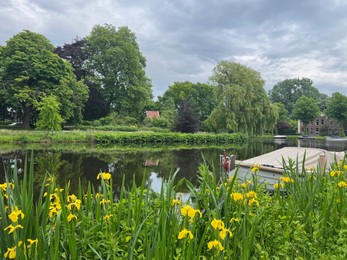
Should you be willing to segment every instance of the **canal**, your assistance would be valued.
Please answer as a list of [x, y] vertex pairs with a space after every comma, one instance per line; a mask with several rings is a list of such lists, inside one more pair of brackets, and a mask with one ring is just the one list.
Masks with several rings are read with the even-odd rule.
[[77, 145], [37, 146], [9, 146], [0, 146], [0, 182], [4, 182], [5, 171], [10, 174], [16, 163], [20, 174], [23, 172], [25, 159], [34, 154], [35, 181], [40, 185], [46, 173], [56, 177], [59, 184], [63, 187], [69, 180], [73, 191], [80, 181], [84, 187], [89, 182], [98, 185], [96, 177], [99, 172], [111, 172], [116, 192], [124, 178], [125, 186], [129, 188], [134, 180], [138, 186], [146, 174], [146, 182], [155, 190], [159, 191], [162, 181], [167, 179], [173, 173], [178, 170], [177, 179], [185, 178], [197, 185], [197, 174], [199, 165], [203, 163], [207, 164], [212, 172], [219, 173], [220, 169], [219, 162], [219, 156], [225, 150], [228, 155], [234, 154], [238, 160], [248, 159], [286, 146], [320, 148], [332, 151], [347, 151], [347, 142], [328, 142], [324, 140], [300, 140], [290, 139], [283, 141], [278, 141], [270, 139], [260, 139], [258, 140], [251, 140], [245, 144], [234, 146], [202, 146], [198, 147], [170, 146], [105, 146], [99, 145], [93, 146], [82, 144]]

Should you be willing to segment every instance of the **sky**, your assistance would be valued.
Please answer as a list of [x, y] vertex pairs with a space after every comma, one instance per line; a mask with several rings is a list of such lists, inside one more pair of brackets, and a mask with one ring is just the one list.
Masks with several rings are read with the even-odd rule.
[[5, 45], [7, 40], [24, 29], [45, 35], [56, 46], [72, 43], [75, 38], [87, 36], [95, 25], [111, 24], [116, 27], [127, 26], [136, 36], [140, 49], [147, 61], [146, 74], [152, 80], [154, 97], [161, 95], [175, 82], [186, 81], [208, 83], [214, 67], [222, 60], [239, 63], [260, 72], [265, 82], [265, 90], [269, 90], [277, 83], [287, 79], [307, 77], [311, 79], [316, 87], [323, 93], [330, 95], [334, 92], [340, 92], [347, 96], [347, 1], [343, 0], [205, 0], [63, 0], [57, 1], [43, 0], [0, 0], [0, 45]]

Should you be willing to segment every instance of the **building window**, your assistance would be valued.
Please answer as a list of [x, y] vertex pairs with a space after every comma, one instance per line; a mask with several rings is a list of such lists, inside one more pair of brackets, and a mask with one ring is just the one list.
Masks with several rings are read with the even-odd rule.
[[324, 119], [321, 119], [321, 125], [324, 125]]
[[316, 123], [316, 125], [319, 125], [319, 120], [317, 120]]

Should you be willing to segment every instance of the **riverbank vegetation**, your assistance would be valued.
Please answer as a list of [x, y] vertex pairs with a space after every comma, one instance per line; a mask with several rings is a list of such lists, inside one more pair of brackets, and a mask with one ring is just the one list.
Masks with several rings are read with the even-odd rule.
[[60, 131], [52, 133], [49, 133], [45, 131], [32, 131], [18, 130], [14, 131], [6, 130], [0, 130], [0, 143], [70, 143], [72, 142], [77, 143], [88, 142], [86, 143], [121, 144], [173, 144], [177, 143], [194, 145], [195, 144], [200, 144], [243, 143], [247, 141], [247, 136], [239, 133], [227, 134], [220, 134], [198, 133], [194, 134], [176, 133], [135, 132], [122, 132], [100, 131], [72, 131], [64, 132]]
[[70, 192], [68, 183], [63, 187], [58, 187], [54, 176], [47, 176], [41, 184], [41, 191], [34, 193], [35, 177], [32, 157], [30, 166], [27, 165], [23, 178], [19, 179], [15, 171], [7, 175], [6, 182], [0, 185], [0, 235], [2, 239], [0, 253], [4, 258], [17, 259], [55, 259], [59, 257], [65, 259], [85, 258], [90, 259], [132, 259], [136, 258], [151, 259], [204, 259], [245, 259], [294, 258], [311, 259], [317, 257], [342, 259], [346, 257], [347, 203], [347, 166], [345, 161], [334, 163], [331, 170], [319, 175], [315, 169], [303, 169], [303, 174], [299, 176], [300, 166], [290, 161], [285, 168], [285, 174], [274, 188], [274, 192], [267, 191], [257, 179], [257, 165], [252, 168], [253, 178], [249, 180], [239, 180], [237, 174], [229, 176], [212, 173], [206, 166], [201, 165], [199, 171], [199, 186], [197, 187], [186, 181], [190, 189], [189, 199], [183, 199], [177, 190], [184, 180], [175, 181], [175, 174], [162, 185], [161, 192], [157, 193], [147, 188], [145, 183], [128, 189], [122, 187], [118, 194], [113, 191], [113, 177], [110, 173], [102, 172], [94, 175], [100, 182], [96, 187], [89, 186], [84, 190], [80, 187], [76, 195]]

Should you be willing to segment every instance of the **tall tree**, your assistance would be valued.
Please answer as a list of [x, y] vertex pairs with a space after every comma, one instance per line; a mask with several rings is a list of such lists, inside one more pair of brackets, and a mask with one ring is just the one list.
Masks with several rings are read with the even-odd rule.
[[70, 44], [64, 44], [63, 46], [59, 46], [53, 51], [57, 54], [62, 58], [70, 62], [70, 63], [74, 69], [74, 70], [77, 80], [85, 79], [88, 73], [86, 69], [86, 63], [88, 59], [89, 55], [88, 54], [88, 48], [87, 43], [85, 38], [78, 38], [78, 37]]
[[172, 85], [169, 88], [163, 95], [162, 97], [158, 97], [159, 101], [161, 104], [165, 103], [168, 99], [172, 98], [174, 101], [176, 109], [178, 108], [180, 103], [186, 100], [187, 101], [194, 106], [199, 117], [199, 120], [202, 121], [206, 120], [210, 114], [217, 104], [217, 100], [215, 94], [215, 87], [207, 84], [199, 83], [193, 83], [186, 81], [184, 82], [176, 82]]
[[146, 61], [140, 50], [136, 40], [135, 34], [130, 31], [127, 27], [114, 28], [116, 27], [107, 24], [103, 26], [96, 25], [92, 30], [89, 36], [86, 38], [90, 57], [88, 64], [100, 84], [100, 90], [102, 95], [105, 99], [110, 109], [121, 115], [127, 115], [135, 117], [142, 115], [143, 109], [147, 101], [152, 98], [152, 88], [151, 83], [145, 74]]
[[93, 77], [93, 73], [87, 68], [87, 64], [90, 56], [89, 54], [87, 42], [85, 38], [77, 38], [70, 44], [65, 44], [56, 48], [54, 52], [64, 59], [70, 62], [74, 70], [77, 80], [82, 80], [88, 86], [89, 90], [89, 96], [84, 108], [83, 115], [84, 120], [95, 120], [106, 116], [109, 112], [107, 104], [105, 100], [102, 96], [100, 92], [100, 87], [97, 83]]
[[264, 88], [264, 81], [258, 72], [242, 65], [226, 61], [222, 61], [213, 69], [213, 74], [210, 79], [216, 87], [218, 101], [219, 103], [206, 121], [204, 125], [211, 130], [216, 131], [223, 131], [242, 132], [251, 135], [258, 135], [262, 134], [266, 131], [272, 131], [274, 126], [273, 121], [274, 112]]
[[81, 82], [77, 82], [71, 66], [68, 62], [63, 60], [57, 55], [53, 53], [54, 46], [42, 35], [28, 31], [24, 31], [12, 37], [9, 41], [8, 41], [1, 54], [3, 69], [1, 80], [5, 90], [8, 105], [22, 115], [23, 126], [28, 129], [33, 115], [36, 110], [34, 104], [40, 101], [42, 97], [52, 94], [57, 97], [62, 106], [62, 117], [66, 120], [72, 119], [77, 120], [81, 118], [75, 118], [81, 115], [81, 111], [88, 96], [88, 91], [86, 86]]
[[269, 97], [272, 102], [278, 102], [284, 104], [286, 110], [287, 110], [290, 116], [292, 113], [295, 102], [302, 96], [304, 95], [308, 97], [312, 98], [316, 100], [321, 100], [322, 106], [323, 106], [326, 95], [320, 93], [319, 90], [314, 87], [311, 79], [307, 78], [303, 78], [301, 79], [298, 78], [294, 79], [287, 79], [276, 84], [269, 92]]
[[[0, 80], [0, 120], [4, 120], [10, 118], [10, 116], [7, 110], [6, 93], [4, 84]], [[0, 58], [0, 79], [3, 78], [3, 68], [4, 70], [3, 63], [3, 59]], [[2, 53], [4, 49], [4, 47], [2, 46], [0, 46], [0, 57], [2, 57]]]
[[333, 93], [331, 98], [329, 99], [327, 107], [325, 111], [325, 114], [330, 118], [332, 118], [338, 121], [340, 126], [340, 135], [343, 136], [345, 135], [344, 130], [344, 126], [347, 122], [347, 96], [344, 95], [338, 92], [334, 92], [336, 93]]
[[178, 111], [177, 114], [177, 118], [176, 118], [174, 130], [185, 133], [193, 133], [198, 131], [199, 129], [200, 122], [193, 106], [193, 105], [188, 102], [189, 101], [183, 100], [179, 105]]
[[307, 97], [305, 96], [301, 96], [296, 102], [294, 105], [293, 110], [293, 115], [292, 115], [294, 119], [299, 119], [303, 123], [305, 132], [306, 134], [306, 127], [307, 125], [318, 117], [320, 113], [320, 110], [318, 105], [316, 101], [312, 98]]

